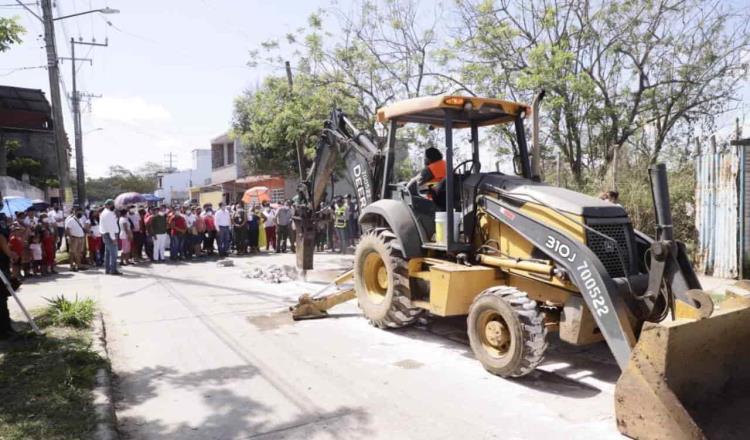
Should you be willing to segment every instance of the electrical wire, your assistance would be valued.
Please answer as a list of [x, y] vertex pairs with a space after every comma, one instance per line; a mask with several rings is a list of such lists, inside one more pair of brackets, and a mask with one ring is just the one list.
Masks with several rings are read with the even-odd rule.
[[8, 76], [19, 71], [38, 69], [45, 69], [48, 67], [45, 65], [41, 66], [29, 66], [14, 68], [0, 68], [0, 70], [9, 70], [8, 72], [1, 74], [0, 73], [0, 77], [3, 77]]

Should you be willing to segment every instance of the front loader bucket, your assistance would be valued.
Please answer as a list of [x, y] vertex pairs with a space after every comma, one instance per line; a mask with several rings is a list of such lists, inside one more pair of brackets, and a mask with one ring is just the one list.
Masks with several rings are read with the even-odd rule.
[[665, 321], [658, 324], [646, 323], [630, 358], [629, 363], [617, 383], [615, 391], [615, 405], [618, 427], [625, 436], [641, 439], [750, 439], [750, 306], [745, 299], [729, 298], [709, 319]]

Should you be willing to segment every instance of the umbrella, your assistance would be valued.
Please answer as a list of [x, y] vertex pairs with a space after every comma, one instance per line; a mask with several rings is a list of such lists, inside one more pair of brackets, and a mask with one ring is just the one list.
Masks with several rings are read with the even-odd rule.
[[164, 200], [164, 197], [159, 197], [155, 195], [151, 194], [143, 194], [143, 196], [146, 202], [158, 202]]
[[245, 191], [241, 200], [245, 203], [257, 203], [265, 201], [270, 201], [270, 192], [268, 188], [264, 186], [257, 186], [249, 189]]
[[134, 192], [127, 192], [119, 195], [114, 199], [116, 209], [122, 209], [128, 207], [128, 206], [146, 202], [145, 198], [142, 194]]
[[10, 217], [14, 216], [16, 212], [24, 212], [29, 208], [33, 206], [32, 200], [24, 197], [16, 196], [9, 196], [3, 198], [3, 205], [0, 211]]
[[39, 199], [32, 200], [32, 201], [34, 209], [38, 210], [40, 211], [45, 210], [50, 207], [49, 203], [43, 200]]

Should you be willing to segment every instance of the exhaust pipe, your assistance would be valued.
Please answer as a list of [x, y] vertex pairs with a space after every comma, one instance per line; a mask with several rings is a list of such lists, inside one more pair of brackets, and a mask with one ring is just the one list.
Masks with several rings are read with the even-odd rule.
[[546, 93], [544, 89], [543, 89], [537, 93], [532, 103], [532, 143], [531, 166], [531, 170], [532, 180], [541, 181], [541, 172], [540, 168], [541, 162], [541, 148], [539, 142], [539, 111], [540, 105]]
[[649, 169], [650, 183], [657, 226], [657, 232], [656, 241], [673, 241], [673, 226], [670, 201], [666, 165], [660, 162]]

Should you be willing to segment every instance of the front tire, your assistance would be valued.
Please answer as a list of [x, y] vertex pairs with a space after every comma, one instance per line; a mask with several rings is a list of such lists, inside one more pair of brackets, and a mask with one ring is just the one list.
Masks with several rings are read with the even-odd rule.
[[359, 305], [367, 319], [375, 326], [382, 328], [399, 328], [413, 324], [423, 310], [412, 305], [409, 285], [408, 266], [398, 245], [395, 234], [388, 229], [379, 229], [366, 233], [357, 245], [355, 253], [354, 282]]
[[477, 296], [471, 306], [467, 320], [470, 344], [475, 356], [488, 372], [504, 377], [521, 377], [531, 372], [542, 362], [547, 345], [543, 314], [538, 310], [536, 302], [528, 298], [525, 292], [509, 286], [498, 286], [487, 289]]

